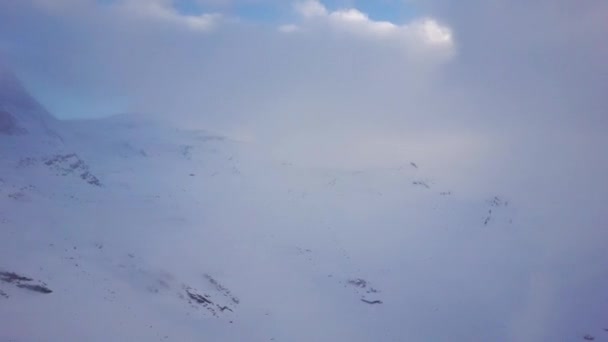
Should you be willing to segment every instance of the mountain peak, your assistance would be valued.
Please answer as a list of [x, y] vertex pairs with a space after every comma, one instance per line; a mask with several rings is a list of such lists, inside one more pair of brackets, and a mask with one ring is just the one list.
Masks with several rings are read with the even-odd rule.
[[0, 64], [0, 108], [9, 109], [9, 107], [20, 110], [24, 109], [33, 110], [41, 110], [46, 112], [42, 107], [29, 93], [15, 74], [8, 69], [3, 67]]
[[21, 135], [34, 132], [39, 132], [48, 135], [58, 136], [50, 128], [55, 120], [51, 114], [33, 97], [29, 93], [17, 76], [9, 69], [0, 64], [0, 134], [9, 135]]

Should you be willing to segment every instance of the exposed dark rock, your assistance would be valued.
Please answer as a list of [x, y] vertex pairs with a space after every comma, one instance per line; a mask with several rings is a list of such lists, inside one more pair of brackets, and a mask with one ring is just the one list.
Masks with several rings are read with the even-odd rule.
[[188, 160], [190, 160], [192, 157], [192, 151], [194, 147], [190, 145], [183, 145], [185, 146], [181, 146], [181, 153], [184, 158]]
[[45, 160], [44, 164], [57, 171], [64, 176], [71, 174], [78, 174], [80, 178], [89, 184], [96, 186], [102, 186], [100, 180], [89, 171], [89, 167], [75, 152], [70, 154], [60, 155], [56, 155]]
[[15, 192], [7, 194], [8, 197], [14, 200], [20, 201], [22, 200], [26, 200], [26, 196], [25, 193], [21, 192]]
[[583, 336], [583, 339], [588, 341], [592, 341], [595, 340], [595, 337], [589, 334], [587, 334]]
[[489, 202], [490, 206], [495, 207], [508, 206], [508, 201], [506, 201], [503, 199], [497, 196], [496, 196], [489, 200], [488, 199], [488, 204]]
[[382, 301], [378, 300], [368, 300], [364, 298], [365, 294], [371, 295], [372, 294], [376, 294], [380, 292], [380, 291], [373, 287], [372, 287], [370, 283], [364, 279], [360, 278], [356, 278], [347, 280], [347, 284], [353, 286], [355, 290], [361, 297], [361, 301], [362, 301], [368, 304], [382, 304]]
[[32, 281], [33, 279], [23, 276], [17, 274], [13, 272], [0, 272], [0, 280], [5, 282], [12, 283], [22, 281]]
[[231, 293], [231, 291], [219, 283], [218, 281], [208, 274], [205, 274], [204, 277], [214, 286], [216, 290], [223, 294], [225, 297], [229, 297], [233, 303], [238, 304], [240, 303], [240, 300], [235, 296]]
[[424, 187], [428, 189], [430, 189], [430, 186], [424, 181], [421, 180], [417, 181], [413, 181], [412, 184], [415, 185], [416, 185]]
[[51, 293], [52, 293], [52, 290], [51, 290], [45, 286], [41, 285], [21, 284], [17, 284], [17, 287], [26, 289], [32, 291], [46, 294]]
[[39, 114], [44, 115], [43, 118], [50, 116], [42, 107], [28, 92], [23, 86], [17, 76], [7, 69], [2, 65], [0, 65], [0, 105], [7, 107], [16, 108], [29, 111], [44, 112]]
[[98, 178], [93, 175], [88, 171], [86, 171], [80, 175], [81, 179], [85, 180], [88, 183], [92, 185], [99, 186], [101, 186], [102, 185]]
[[220, 312], [223, 312], [224, 310], [228, 310], [232, 312], [233, 312], [233, 310], [227, 306], [224, 306], [216, 305], [220, 310]]
[[[239, 304], [239, 299], [233, 296], [229, 290], [208, 274], [203, 275], [213, 287], [211, 290], [207, 285], [207, 291], [211, 291], [208, 293], [213, 293], [213, 297], [207, 293], [201, 292], [187, 285], [183, 285], [182, 287], [187, 296], [180, 294], [179, 297], [188, 301], [193, 308], [204, 308], [215, 317], [218, 317], [226, 311], [234, 312], [234, 308]], [[218, 293], [227, 299], [232, 301], [232, 303], [225, 303], [221, 296], [217, 296]]]
[[51, 128], [57, 121], [44, 107], [33, 98], [23, 86], [16, 76], [2, 65], [0, 65], [0, 134], [12, 135], [25, 134], [34, 130], [40, 130], [55, 140], [62, 141], [62, 138]]
[[195, 303], [200, 305], [208, 311], [215, 317], [219, 317], [217, 312], [216, 307], [220, 307], [214, 303], [209, 299], [209, 295], [205, 294], [206, 295], [200, 295], [193, 289], [189, 287], [185, 286], [184, 285], [184, 289], [188, 297], [188, 302], [191, 304]]
[[28, 284], [34, 280], [28, 277], [23, 276], [13, 272], [2, 271], [0, 274], [0, 281], [8, 283], [13, 284], [18, 287], [21, 288], [36, 292], [47, 294], [52, 292], [45, 284], [39, 285], [41, 284]]
[[[508, 206], [509, 202], [497, 196], [495, 196], [492, 198], [487, 200], [487, 204], [488, 203], [490, 207], [488, 211], [488, 214], [484, 221], [484, 225], [487, 225], [492, 219], [493, 211], [496, 211], [497, 209], [493, 210], [493, 208], [505, 207]], [[511, 219], [508, 223], [512, 223]]]
[[348, 280], [348, 284], [361, 288], [366, 288], [367, 286], [367, 281], [363, 279], [357, 278], [356, 279], [352, 279]]
[[213, 304], [213, 302], [203, 296], [196, 293], [190, 291], [190, 289], [187, 289], [186, 292], [189, 297], [193, 300], [200, 304]]
[[27, 133], [26, 130], [18, 126], [16, 121], [12, 114], [4, 110], [0, 110], [0, 134], [11, 135], [18, 135]]

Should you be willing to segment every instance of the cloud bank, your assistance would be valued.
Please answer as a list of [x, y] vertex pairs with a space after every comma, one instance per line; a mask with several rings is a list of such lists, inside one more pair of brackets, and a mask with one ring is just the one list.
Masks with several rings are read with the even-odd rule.
[[295, 3], [294, 8], [299, 15], [305, 20], [302, 27], [294, 24], [289, 24], [279, 27], [280, 31], [289, 33], [304, 30], [304, 26], [325, 25], [325, 29], [334, 32], [345, 32], [355, 35], [372, 39], [392, 39], [397, 41], [401, 40], [412, 48], [414, 44], [427, 45], [448, 50], [453, 48], [452, 34], [450, 29], [440, 24], [432, 18], [424, 18], [416, 20], [409, 24], [399, 25], [386, 21], [374, 21], [366, 14], [355, 8], [349, 8], [330, 11], [320, 2], [316, 0], [308, 0]]
[[[316, 0], [295, 1], [277, 22], [250, 22], [222, 9], [235, 3], [207, 3], [214, 11], [199, 13], [184, 13], [170, 0], [139, 1], [135, 0], [94, 1], [90, 0], [31, 0], [1, 4], [0, 51], [34, 89], [52, 90], [53, 98], [91, 99], [73, 111], [63, 102], [51, 109], [60, 117], [91, 117], [122, 111], [141, 112], [171, 120], [185, 126], [202, 127], [267, 145], [279, 155], [301, 159], [302, 163], [340, 167], [377, 167], [402, 163], [404, 159], [422, 159], [438, 168], [453, 167], [461, 177], [467, 169], [482, 170], [472, 178], [488, 177], [509, 165], [536, 165], [535, 158], [545, 158], [544, 165], [558, 165], [554, 145], [580, 164], [595, 150], [607, 125], [605, 111], [608, 106], [605, 96], [608, 52], [602, 40], [608, 30], [602, 18], [608, 11], [606, 4], [596, 1], [573, 5], [571, 1], [543, 1], [532, 4], [467, 0], [456, 5], [443, 1], [408, 1], [420, 15], [401, 23], [377, 20], [353, 6], [333, 7]], [[118, 104], [107, 109], [102, 104]]]

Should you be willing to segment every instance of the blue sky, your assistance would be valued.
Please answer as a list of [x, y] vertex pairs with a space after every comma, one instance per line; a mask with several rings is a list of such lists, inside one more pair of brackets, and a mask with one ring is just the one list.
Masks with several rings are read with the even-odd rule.
[[[215, 2], [205, 5], [199, 1], [189, 0], [175, 0], [174, 5], [181, 13], [193, 15], [197, 15], [206, 12], [221, 10], [227, 10], [239, 17], [249, 20], [259, 22], [275, 23], [286, 17], [290, 16], [290, 11], [293, 4], [288, 1], [279, 2], [277, 1], [252, 1], [240, 3], [239, 2], [228, 5], [219, 5]], [[417, 14], [413, 4], [402, 1], [394, 0], [382, 0], [378, 1], [362, 0], [355, 1], [333, 0], [324, 1], [324, 3], [329, 9], [352, 8], [356, 8], [368, 14], [372, 19], [399, 22], [411, 19]]]

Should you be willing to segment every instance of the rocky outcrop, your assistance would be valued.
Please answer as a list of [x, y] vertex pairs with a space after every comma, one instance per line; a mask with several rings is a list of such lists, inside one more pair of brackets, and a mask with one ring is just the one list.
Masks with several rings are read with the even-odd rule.
[[13, 115], [9, 112], [5, 110], [0, 110], [0, 134], [11, 135], [18, 135], [28, 133], [25, 129], [18, 126], [16, 120]]
[[100, 180], [89, 171], [89, 167], [76, 153], [70, 153], [72, 154], [56, 155], [45, 160], [44, 164], [48, 166], [59, 173], [59, 175], [65, 176], [71, 174], [76, 174], [83, 180], [89, 184], [96, 186], [102, 186]]
[[[31, 282], [35, 281], [31, 278], [17, 274], [18, 273], [4, 271], [0, 271], [0, 281], [14, 285], [19, 288], [25, 289], [31, 291], [46, 294], [52, 293], [52, 291], [47, 287], [45, 283], [41, 283], [37, 284]], [[9, 296], [4, 293], [5, 297]]]

